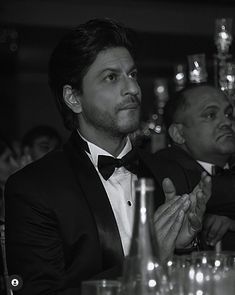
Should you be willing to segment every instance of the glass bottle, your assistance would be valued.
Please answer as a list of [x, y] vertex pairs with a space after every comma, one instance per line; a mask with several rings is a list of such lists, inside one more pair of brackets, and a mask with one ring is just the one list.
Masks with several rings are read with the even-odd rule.
[[159, 263], [158, 256], [158, 248], [153, 229], [153, 200], [154, 184], [152, 179], [145, 178], [141, 178], [135, 182], [135, 192], [136, 196], [135, 201], [135, 209], [133, 230], [129, 254], [124, 260], [123, 277], [123, 295], [157, 295], [168, 294], [168, 285], [167, 278], [163, 269]]

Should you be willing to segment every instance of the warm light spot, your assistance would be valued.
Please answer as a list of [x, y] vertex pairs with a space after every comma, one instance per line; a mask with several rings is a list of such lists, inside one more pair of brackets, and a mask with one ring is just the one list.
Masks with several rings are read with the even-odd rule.
[[198, 272], [196, 275], [196, 280], [198, 283], [202, 283], [203, 281], [203, 279], [204, 277], [202, 272]]
[[171, 260], [167, 262], [167, 266], [172, 266], [173, 264], [173, 262]]
[[149, 287], [151, 287], [152, 288], [156, 286], [157, 285], [156, 280], [152, 279], [151, 280], [150, 279], [148, 283]]
[[218, 267], [222, 264], [221, 263], [219, 260], [215, 260], [215, 266]]
[[156, 90], [157, 90], [157, 93], [163, 93], [164, 91], [164, 87], [162, 86], [158, 86]]
[[177, 73], [175, 77], [177, 81], [178, 80], [182, 80], [184, 78], [184, 74], [182, 73]]
[[205, 257], [202, 258], [202, 263], [205, 264], [207, 264], [207, 258]]
[[220, 35], [221, 38], [224, 39], [228, 39], [229, 37], [227, 32], [221, 32]]
[[154, 269], [154, 263], [153, 262], [149, 262], [147, 266], [147, 268], [150, 272], [151, 271]]
[[195, 274], [195, 270], [194, 269], [190, 269], [189, 273], [189, 277], [192, 281], [194, 278]]

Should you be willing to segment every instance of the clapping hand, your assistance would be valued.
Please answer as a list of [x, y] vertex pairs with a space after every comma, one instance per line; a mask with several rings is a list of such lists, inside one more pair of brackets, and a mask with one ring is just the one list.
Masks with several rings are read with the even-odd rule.
[[229, 231], [235, 231], [235, 220], [232, 219], [226, 216], [222, 216], [209, 214], [206, 214], [204, 219], [203, 228], [203, 236], [206, 241], [207, 245], [214, 246], [218, 243], [217, 242], [221, 241], [224, 235]]
[[190, 204], [188, 212], [185, 215], [183, 224], [181, 229], [177, 237], [176, 244], [176, 248], [182, 249], [183, 248], [191, 247], [191, 243], [198, 233], [202, 228], [203, 219], [206, 208], [206, 204], [209, 199], [211, 195], [211, 177], [207, 175], [204, 171], [201, 176], [201, 179], [199, 183], [189, 195]]
[[173, 255], [175, 248], [185, 248], [190, 244], [202, 226], [202, 221], [206, 206], [206, 203], [210, 197], [211, 193], [211, 179], [207, 174], [203, 173], [200, 182], [190, 194], [185, 194], [177, 197], [174, 185], [170, 179], [166, 178], [163, 182], [163, 190], [166, 198], [165, 203], [158, 208], [154, 216], [154, 222], [157, 239], [159, 245], [160, 259], [163, 261]]

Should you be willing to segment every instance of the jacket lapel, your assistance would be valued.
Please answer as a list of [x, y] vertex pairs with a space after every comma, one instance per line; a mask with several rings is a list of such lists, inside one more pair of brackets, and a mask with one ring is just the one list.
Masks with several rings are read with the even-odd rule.
[[84, 147], [84, 141], [80, 137], [77, 132], [73, 132], [68, 142], [64, 148], [65, 152], [69, 158], [73, 170], [77, 180], [83, 191], [91, 211], [94, 217], [103, 254], [104, 270], [115, 265], [119, 265], [122, 261], [124, 256], [120, 236], [116, 222], [108, 197], [100, 179], [92, 163], [86, 153]]

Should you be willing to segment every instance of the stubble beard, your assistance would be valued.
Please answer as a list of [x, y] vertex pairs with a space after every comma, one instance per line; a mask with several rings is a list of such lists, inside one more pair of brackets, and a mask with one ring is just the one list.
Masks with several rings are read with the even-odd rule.
[[129, 134], [134, 132], [139, 128], [140, 124], [140, 110], [135, 110], [135, 113], [131, 114], [130, 112], [130, 117], [125, 120], [119, 117], [118, 116], [118, 111], [116, 112], [116, 116], [114, 117], [107, 113], [103, 113], [98, 115], [91, 112], [88, 112], [91, 114], [88, 114], [87, 118], [87, 122], [89, 122], [89, 124], [94, 126], [94, 127], [98, 132], [101, 131], [101, 133], [107, 134], [111, 137], [118, 138], [127, 136]]

